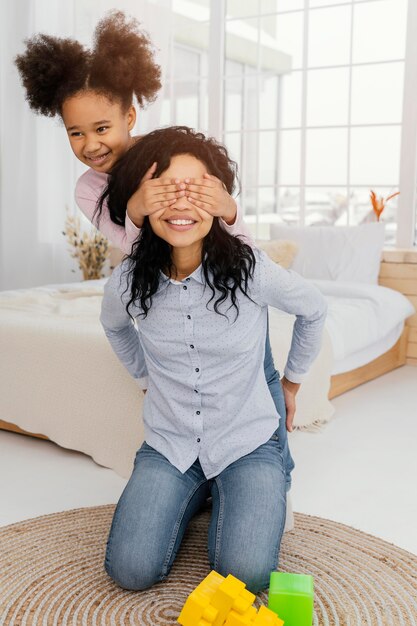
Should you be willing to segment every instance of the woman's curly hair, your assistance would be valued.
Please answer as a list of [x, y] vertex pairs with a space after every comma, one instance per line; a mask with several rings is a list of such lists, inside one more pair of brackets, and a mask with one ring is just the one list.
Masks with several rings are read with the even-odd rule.
[[148, 36], [141, 30], [136, 19], [128, 20], [123, 12], [114, 10], [108, 13], [97, 25], [94, 36], [94, 45], [92, 50], [85, 49], [77, 40], [59, 38], [41, 34], [26, 40], [26, 51], [15, 59], [26, 93], [26, 97], [31, 109], [40, 114], [51, 117], [61, 113], [64, 101], [80, 92], [91, 91], [107, 96], [111, 101], [115, 99], [120, 101], [124, 110], [128, 109], [135, 93], [140, 107], [153, 100], [160, 88], [160, 67], [154, 62], [152, 46]]
[[[184, 126], [176, 126], [156, 130], [140, 138], [117, 162], [110, 173], [108, 184], [97, 204], [96, 214], [99, 222], [105, 201], [113, 223], [124, 225], [128, 200], [137, 189], [144, 175], [153, 163], [158, 162], [154, 177], [159, 177], [169, 166], [173, 155], [190, 154], [205, 164], [209, 173], [220, 179], [230, 194], [234, 191], [236, 179], [237, 165], [229, 158], [226, 148], [211, 138], [207, 138], [201, 133]], [[238, 289], [247, 296], [248, 279], [252, 277], [255, 264], [255, 258], [251, 247], [221, 227], [216, 216], [210, 231], [203, 240], [202, 257], [202, 267], [205, 280], [212, 293], [207, 305], [214, 299], [214, 310], [221, 315], [220, 305], [230, 299], [230, 307], [236, 308], [236, 318], [239, 312], [236, 294]], [[158, 289], [161, 270], [171, 276], [175, 275], [171, 246], [153, 232], [148, 217], [145, 217], [140, 236], [135, 243], [129, 256], [131, 262], [127, 270], [127, 284], [131, 286], [130, 299], [126, 308], [128, 313], [131, 304], [138, 302], [145, 318], [152, 304], [152, 297]]]

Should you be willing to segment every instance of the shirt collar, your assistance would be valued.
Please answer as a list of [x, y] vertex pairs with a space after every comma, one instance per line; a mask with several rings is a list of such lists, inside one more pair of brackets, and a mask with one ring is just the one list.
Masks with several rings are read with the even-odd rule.
[[[193, 273], [186, 278], [178, 282], [186, 284], [191, 281], [189, 280], [194, 280], [200, 284], [204, 284], [204, 276], [202, 264], [200, 264]], [[163, 289], [167, 287], [170, 283], [174, 284], [172, 280], [168, 277], [160, 270], [160, 281], [158, 291]]]

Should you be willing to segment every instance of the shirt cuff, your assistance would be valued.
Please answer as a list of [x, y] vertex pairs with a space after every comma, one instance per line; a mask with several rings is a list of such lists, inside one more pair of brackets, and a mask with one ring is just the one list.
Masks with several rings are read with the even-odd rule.
[[130, 218], [127, 212], [126, 211], [125, 222], [125, 227], [126, 233], [130, 241], [131, 240], [136, 240], [139, 235], [141, 231], [141, 229], [134, 224]]
[[148, 388], [148, 376], [145, 376], [145, 377], [134, 379], [140, 389], [145, 390]]
[[306, 378], [308, 373], [300, 374], [301, 373], [296, 373], [292, 371], [287, 367], [285, 367], [284, 371], [284, 375], [287, 379], [289, 381], [296, 384], [301, 384]]
[[222, 223], [223, 228], [228, 232], [230, 232], [230, 234], [234, 234], [234, 230], [237, 220], [238, 214], [236, 210], [236, 213], [234, 221], [232, 224], [228, 224], [221, 216], [220, 219]]

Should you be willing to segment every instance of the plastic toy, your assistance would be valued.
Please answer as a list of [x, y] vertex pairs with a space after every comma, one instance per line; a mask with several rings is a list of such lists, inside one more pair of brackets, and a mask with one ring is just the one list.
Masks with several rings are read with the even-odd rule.
[[284, 626], [284, 621], [278, 617], [276, 613], [264, 606], [261, 606], [255, 619], [254, 618], [253, 626]]
[[268, 607], [277, 614], [284, 620], [285, 626], [311, 626], [313, 619], [314, 589], [314, 584], [313, 577], [309, 575], [294, 574], [278, 572], [271, 572], [268, 603]]
[[238, 615], [232, 609], [224, 625], [225, 626], [283, 626], [284, 622], [271, 610], [264, 606], [260, 606], [258, 613], [256, 608], [252, 606], [249, 611], [242, 615]]
[[259, 612], [252, 605], [255, 599], [255, 595], [245, 589], [245, 584], [230, 574], [225, 578], [216, 572], [212, 570], [209, 575], [199, 584], [189, 596], [185, 603], [177, 621], [183, 626], [280, 626], [284, 624], [273, 611], [265, 607], [260, 607]]

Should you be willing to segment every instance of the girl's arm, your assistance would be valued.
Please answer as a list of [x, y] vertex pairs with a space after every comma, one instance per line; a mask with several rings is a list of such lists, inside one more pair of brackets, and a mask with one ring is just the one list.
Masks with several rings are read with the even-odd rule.
[[106, 335], [115, 353], [142, 390], [147, 388], [147, 371], [144, 353], [138, 332], [127, 312], [121, 296], [126, 287], [126, 280], [122, 278], [122, 273], [127, 267], [125, 261], [115, 269], [105, 286], [100, 319]]
[[[103, 205], [99, 223], [97, 223], [97, 217], [93, 217], [96, 210], [97, 202], [105, 188], [107, 184], [107, 175], [95, 172], [91, 169], [86, 172], [78, 179], [75, 190], [75, 197], [77, 205], [87, 218], [101, 233], [107, 237], [112, 244], [126, 254], [130, 254], [132, 246], [139, 236], [141, 229], [134, 224], [127, 213], [125, 219], [125, 227], [118, 225], [111, 221], [106, 201]], [[237, 236], [243, 236], [244, 241], [253, 247], [255, 245], [251, 234], [248, 228], [243, 221], [242, 211], [238, 203], [236, 203], [236, 216], [233, 224], [228, 224], [221, 216], [219, 221], [223, 228], [232, 235]], [[226, 191], [222, 192], [228, 195]]]
[[252, 247], [255, 247], [255, 243], [251, 233], [247, 225], [243, 222], [242, 210], [239, 204], [236, 201], [236, 218], [233, 224], [229, 225], [223, 218], [220, 218], [220, 223], [224, 229], [230, 234], [234, 236], [238, 236], [246, 243]]
[[110, 215], [107, 206], [107, 202], [103, 204], [102, 212], [100, 218], [99, 223], [97, 223], [97, 216], [93, 217], [96, 210], [97, 202], [105, 188], [107, 184], [107, 176], [104, 174], [99, 174], [93, 170], [89, 170], [78, 179], [75, 190], [75, 197], [77, 205], [91, 223], [105, 236], [106, 236], [113, 245], [121, 250], [126, 254], [130, 254], [132, 246], [140, 234], [140, 228], [134, 225], [126, 212], [125, 227], [118, 225], [111, 221]]
[[318, 289], [292, 270], [286, 270], [274, 262], [263, 252], [255, 250], [257, 262], [255, 269], [253, 284], [253, 299], [261, 305], [270, 305], [296, 316], [294, 325], [291, 345], [284, 372], [285, 379], [293, 383], [301, 383], [305, 378], [321, 347], [321, 339], [327, 311], [327, 303]]

